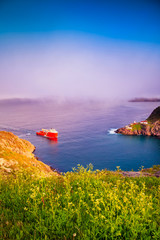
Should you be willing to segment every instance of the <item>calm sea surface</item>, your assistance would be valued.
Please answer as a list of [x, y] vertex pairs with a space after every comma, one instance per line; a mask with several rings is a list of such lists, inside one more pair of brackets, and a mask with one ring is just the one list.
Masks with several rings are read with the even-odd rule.
[[[10, 131], [22, 138], [28, 140], [36, 146], [35, 155], [43, 162], [62, 172], [70, 171], [79, 164], [85, 166], [92, 162], [94, 169], [102, 169], [106, 168], [110, 170], [115, 170], [117, 165], [124, 170], [137, 170], [142, 166], [147, 168], [160, 163], [160, 139], [152, 137], [136, 136], [125, 136], [116, 134], [112, 134], [112, 130], [123, 126], [135, 120], [138, 121], [146, 119], [153, 109], [158, 106], [158, 103], [129, 103], [117, 104], [90, 102], [77, 103], [69, 102], [64, 103], [42, 102], [36, 102], [20, 102], [0, 103], [0, 130]], [[43, 128], [56, 128], [60, 134], [57, 142], [51, 141], [45, 138], [36, 135], [35, 132]]]

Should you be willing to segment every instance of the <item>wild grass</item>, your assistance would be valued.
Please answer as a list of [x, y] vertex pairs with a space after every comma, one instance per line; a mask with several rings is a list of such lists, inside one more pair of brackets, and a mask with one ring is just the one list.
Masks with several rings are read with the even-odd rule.
[[72, 172], [67, 172], [66, 174], [58, 176], [53, 176], [46, 178], [37, 178], [27, 173], [20, 174], [16, 177], [11, 177], [8, 179], [0, 179], [0, 185], [1, 191], [0, 195], [1, 206], [0, 210], [1, 220], [1, 239], [21, 239], [25, 240], [34, 239], [66, 239], [132, 239], [159, 239], [160, 233], [160, 179], [153, 177], [125, 178], [115, 171], [115, 173], [104, 170], [100, 171], [93, 171], [91, 166], [84, 169], [81, 165]]
[[132, 126], [132, 131], [140, 131], [142, 129], [142, 125], [139, 123], [136, 124]]

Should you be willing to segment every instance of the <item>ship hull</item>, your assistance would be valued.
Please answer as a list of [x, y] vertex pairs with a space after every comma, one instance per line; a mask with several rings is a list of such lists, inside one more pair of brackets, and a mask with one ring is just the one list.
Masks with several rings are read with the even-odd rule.
[[40, 132], [36, 132], [37, 135], [45, 137], [51, 139], [57, 139], [58, 137], [58, 132], [53, 133], [51, 132], [46, 132], [48, 133], [41, 131]]

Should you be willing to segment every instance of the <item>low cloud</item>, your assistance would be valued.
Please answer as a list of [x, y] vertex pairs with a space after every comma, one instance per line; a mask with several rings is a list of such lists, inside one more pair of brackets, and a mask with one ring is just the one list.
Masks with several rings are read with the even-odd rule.
[[158, 96], [160, 87], [160, 70], [159, 66], [160, 58], [160, 47], [158, 46], [136, 43], [120, 42], [102, 38], [98, 38], [94, 36], [76, 35], [73, 34], [69, 35], [58, 34], [44, 38], [43, 37], [27, 38], [10, 40], [7, 44], [3, 43], [3, 50], [0, 56], [0, 64], [1, 86], [0, 93], [2, 97], [49, 97], [53, 96], [63, 98], [86, 98], [99, 99], [108, 98], [112, 99], [119, 98], [129, 98], [139, 96]]

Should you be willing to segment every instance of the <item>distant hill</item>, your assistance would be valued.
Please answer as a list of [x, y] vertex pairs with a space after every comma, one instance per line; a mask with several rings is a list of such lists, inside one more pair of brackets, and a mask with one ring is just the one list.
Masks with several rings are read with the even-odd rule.
[[155, 109], [153, 111], [147, 119], [147, 121], [154, 122], [158, 121], [159, 119], [160, 121], [160, 106]]
[[22, 98], [13, 98], [9, 99], [0, 99], [0, 104], [3, 104], [1, 105], [5, 104], [8, 105], [6, 104], [10, 105], [14, 104], [12, 105], [18, 104], [16, 105], [24, 104], [22, 105], [27, 104], [35, 104], [40, 102], [40, 100], [38, 99]]
[[135, 98], [130, 100], [128, 101], [130, 102], [160, 102], [160, 98]]

